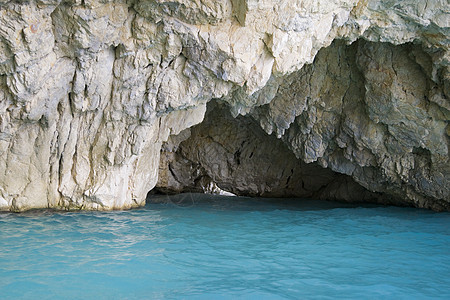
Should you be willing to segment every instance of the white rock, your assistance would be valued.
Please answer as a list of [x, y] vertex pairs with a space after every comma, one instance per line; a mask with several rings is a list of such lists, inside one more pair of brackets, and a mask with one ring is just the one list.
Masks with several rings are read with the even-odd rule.
[[[424, 2], [409, 0], [392, 5], [392, 1], [380, 0], [361, 1], [353, 0], [313, 1], [263, 0], [130, 1], [120, 0], [98, 1], [2, 1], [0, 6], [0, 167], [1, 209], [24, 210], [36, 207], [50, 207], [62, 209], [110, 209], [134, 207], [144, 203], [146, 194], [157, 182], [160, 146], [171, 135], [202, 121], [206, 102], [219, 97], [230, 103], [234, 114], [251, 112], [254, 107], [269, 103], [275, 96], [277, 87], [288, 75], [313, 62], [318, 51], [337, 39], [352, 41], [361, 38], [376, 42], [387, 42], [397, 45], [409, 42], [421, 43], [432, 58], [430, 73], [440, 89], [443, 84], [437, 81], [449, 66], [449, 12], [445, 3], [435, 0]], [[441, 121], [449, 118], [446, 110], [422, 111], [419, 104], [407, 100], [405, 112], [391, 117], [401, 120], [410, 112], [420, 113], [421, 118], [409, 121], [420, 125], [416, 134], [422, 139], [416, 146], [429, 149], [438, 144], [435, 137], [446, 130], [442, 124], [431, 129], [433, 122], [426, 122], [427, 114], [440, 115]], [[309, 161], [323, 155], [328, 144], [315, 143], [322, 132], [314, 132], [315, 120], [301, 130], [312, 133], [307, 140]], [[310, 104], [303, 100], [295, 105], [295, 114], [286, 112], [284, 126], [261, 122], [263, 127], [275, 131], [280, 138], [293, 121]], [[411, 132], [411, 123], [403, 125], [390, 124], [389, 130], [396, 139]], [[447, 100], [434, 94], [429, 97], [438, 107], [446, 107]], [[441, 159], [448, 152], [446, 145], [433, 148]], [[372, 119], [382, 123], [386, 121], [381, 114], [371, 113]]]

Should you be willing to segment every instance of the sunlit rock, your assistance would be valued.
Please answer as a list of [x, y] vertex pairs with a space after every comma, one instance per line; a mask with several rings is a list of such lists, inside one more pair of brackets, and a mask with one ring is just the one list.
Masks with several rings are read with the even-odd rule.
[[[332, 0], [306, 1], [251, 0], [139, 1], [111, 0], [105, 1], [53, 0], [8, 1], [0, 0], [0, 209], [21, 211], [33, 208], [84, 209], [112, 210], [144, 205], [146, 195], [158, 182], [161, 146], [168, 138], [203, 121], [207, 102], [213, 99], [226, 103], [233, 116], [248, 115], [287, 146], [296, 158], [306, 163], [316, 162], [323, 167], [348, 176], [372, 193], [381, 193], [417, 206], [438, 209], [449, 208], [449, 75], [449, 8], [441, 1]], [[255, 180], [263, 181], [265, 174], [255, 174]]]

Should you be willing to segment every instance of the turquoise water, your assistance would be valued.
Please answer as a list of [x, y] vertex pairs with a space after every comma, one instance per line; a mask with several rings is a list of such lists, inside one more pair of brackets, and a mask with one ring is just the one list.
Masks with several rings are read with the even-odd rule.
[[311, 201], [258, 201], [253, 199], [216, 197], [186, 194], [173, 197], [160, 196], [164, 203], [149, 203], [145, 208], [128, 211], [102, 212], [71, 212], [37, 211], [20, 214], [0, 213], [0, 299], [201, 299], [338, 299], [414, 299], [433, 298], [450, 299], [450, 213], [437, 213], [419, 209], [374, 206], [362, 207]]

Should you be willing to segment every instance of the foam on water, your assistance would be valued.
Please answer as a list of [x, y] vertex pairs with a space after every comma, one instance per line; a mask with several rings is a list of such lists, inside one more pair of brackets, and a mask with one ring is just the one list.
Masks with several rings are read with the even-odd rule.
[[149, 203], [145, 208], [128, 211], [100, 212], [71, 212], [37, 211], [20, 214], [0, 213], [0, 299], [90, 298], [105, 299], [164, 298], [226, 299], [233, 298], [259, 299], [338, 298], [391, 298], [400, 299], [435, 298], [450, 299], [450, 213], [436, 213], [420, 209], [368, 206], [355, 206], [324, 202], [284, 200], [276, 202], [234, 197], [230, 198], [186, 194], [172, 197], [153, 197], [156, 203]]

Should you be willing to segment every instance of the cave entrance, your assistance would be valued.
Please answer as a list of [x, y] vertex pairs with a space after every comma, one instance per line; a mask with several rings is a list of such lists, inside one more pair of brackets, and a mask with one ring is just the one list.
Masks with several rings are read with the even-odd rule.
[[178, 135], [170, 137], [162, 149], [158, 184], [151, 193], [176, 194], [185, 192], [221, 194], [228, 193], [240, 196], [244, 196], [272, 198], [303, 198], [333, 200], [352, 202], [383, 202], [383, 195], [371, 192], [355, 182], [351, 177], [334, 172], [315, 163], [305, 163], [296, 157], [281, 140], [264, 132], [256, 121], [251, 116], [239, 116], [233, 119], [227, 106], [219, 101], [211, 101], [208, 106], [204, 121], [200, 124], [185, 130]]

